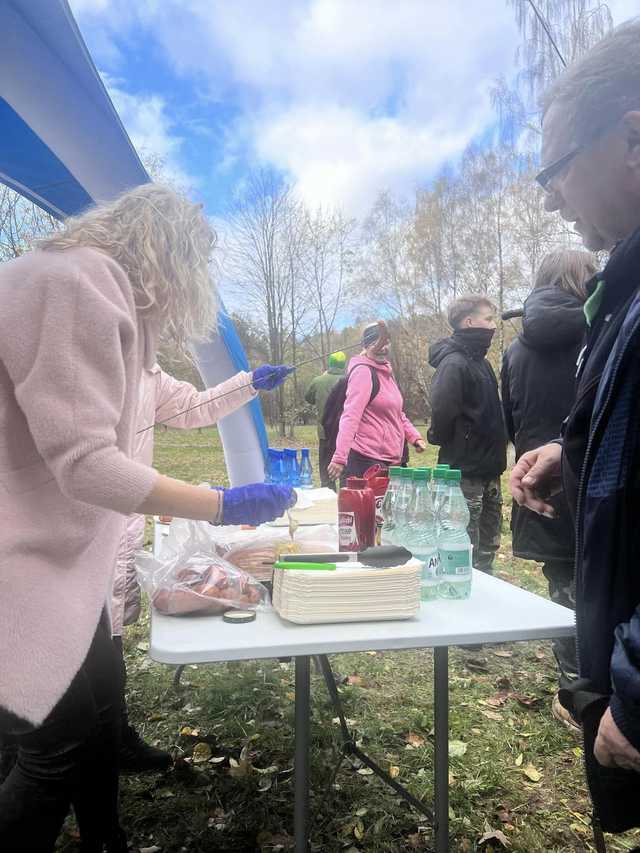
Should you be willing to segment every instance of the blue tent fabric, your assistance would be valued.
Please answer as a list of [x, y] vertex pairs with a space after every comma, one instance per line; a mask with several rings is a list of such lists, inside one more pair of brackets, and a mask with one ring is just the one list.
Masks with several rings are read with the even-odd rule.
[[76, 213], [89, 206], [93, 200], [68, 169], [4, 99], [0, 97], [0, 126], [4, 138], [0, 148], [0, 180], [19, 193], [38, 205], [57, 218], [61, 218], [66, 214]]
[[[59, 218], [79, 213], [91, 204], [106, 201], [132, 187], [148, 182], [149, 177], [123, 126], [89, 54], [66, 0], [0, 0], [0, 181]], [[266, 450], [266, 432], [258, 400], [224, 419], [219, 428], [232, 485], [263, 479]], [[240, 369], [247, 369], [246, 357], [229, 316], [223, 311], [220, 318], [220, 334], [203, 349], [201, 363], [208, 367], [203, 376], [209, 385], [222, 381]]]

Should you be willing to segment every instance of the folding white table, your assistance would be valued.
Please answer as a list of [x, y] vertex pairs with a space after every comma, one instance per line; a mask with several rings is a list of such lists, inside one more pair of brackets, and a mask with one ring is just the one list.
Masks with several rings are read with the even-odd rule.
[[[310, 729], [310, 657], [320, 655], [325, 680], [335, 703], [337, 690], [331, 691], [331, 671], [325, 655], [348, 652], [434, 648], [434, 814], [423, 804], [408, 795], [409, 801], [433, 819], [436, 853], [446, 853], [449, 848], [448, 803], [448, 646], [547, 639], [571, 635], [574, 630], [574, 617], [570, 610], [496, 578], [474, 571], [471, 597], [464, 601], [437, 601], [424, 604], [419, 615], [412, 620], [320, 625], [299, 625], [284, 621], [273, 611], [259, 612], [254, 622], [239, 625], [224, 623], [220, 617], [169, 617], [153, 612], [149, 655], [158, 662], [177, 665], [285, 657], [295, 657], [295, 797], [294, 816], [296, 853], [306, 853], [308, 845], [309, 745]], [[388, 783], [405, 796], [405, 792], [353, 744], [341, 714], [344, 743]]]

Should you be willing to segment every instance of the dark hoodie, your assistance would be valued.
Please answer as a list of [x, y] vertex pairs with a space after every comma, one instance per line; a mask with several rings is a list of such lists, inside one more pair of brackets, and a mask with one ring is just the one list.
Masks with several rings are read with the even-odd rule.
[[[503, 406], [509, 439], [514, 443], [517, 457], [558, 437], [563, 422], [571, 410], [575, 394], [576, 363], [586, 329], [582, 300], [554, 286], [534, 290], [525, 302], [521, 334], [510, 346], [504, 356], [501, 377]], [[554, 501], [557, 519], [551, 520], [514, 505], [512, 516], [513, 549], [515, 556], [542, 561], [573, 561], [574, 545], [573, 527], [565, 499], [560, 495]]]
[[436, 370], [431, 386], [431, 423], [427, 438], [431, 444], [440, 445], [439, 461], [460, 469], [465, 477], [494, 478], [502, 474], [506, 467], [506, 438], [501, 407], [495, 375], [483, 351], [474, 351], [457, 339], [455, 335], [442, 340], [430, 346], [429, 362]]

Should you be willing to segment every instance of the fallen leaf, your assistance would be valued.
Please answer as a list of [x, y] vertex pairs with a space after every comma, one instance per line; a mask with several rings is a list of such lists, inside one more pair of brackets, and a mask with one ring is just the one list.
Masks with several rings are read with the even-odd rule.
[[407, 836], [407, 841], [410, 848], [417, 850], [424, 847], [424, 840], [421, 835], [417, 833], [414, 833]]
[[285, 695], [286, 698], [290, 701], [295, 701], [295, 693], [293, 692], [287, 692]]
[[371, 768], [367, 767], [363, 767], [359, 769], [358, 768], [357, 773], [360, 775], [364, 776], [368, 775], [372, 775], [374, 772]]
[[397, 778], [400, 774], [400, 770], [399, 766], [392, 765], [389, 769], [389, 776], [393, 779]]
[[502, 721], [503, 717], [498, 713], [494, 711], [486, 710], [481, 710], [482, 714], [489, 719], [496, 721]]
[[541, 772], [536, 769], [530, 762], [523, 769], [524, 774], [533, 782], [537, 783], [541, 780], [542, 776]]
[[263, 793], [267, 791], [272, 787], [273, 781], [273, 776], [265, 776], [258, 780], [258, 790]]
[[496, 810], [496, 815], [500, 821], [504, 824], [511, 824], [513, 817], [511, 813], [507, 807], [503, 806], [498, 806]]
[[356, 839], [360, 841], [364, 837], [365, 831], [364, 823], [360, 820], [358, 820], [355, 825], [353, 829], [353, 833]]
[[210, 759], [212, 754], [211, 747], [206, 742], [200, 742], [193, 748], [192, 758], [194, 763], [202, 763], [206, 762]]
[[378, 654], [378, 652], [374, 651], [369, 651], [368, 650], [367, 655], [372, 656], [377, 656]]
[[462, 757], [466, 752], [468, 747], [467, 743], [460, 741], [454, 740], [449, 742], [448, 753], [449, 757], [456, 758]]
[[143, 641], [138, 643], [136, 647], [138, 651], [145, 652], [149, 651], [149, 642]]
[[495, 656], [503, 658], [509, 658], [513, 656], [513, 652], [505, 650], [494, 650], [493, 653]]
[[358, 809], [356, 812], [356, 816], [358, 817], [362, 817], [366, 815], [368, 811], [368, 809], [363, 807], [363, 808]]
[[510, 847], [510, 842], [502, 831], [490, 829], [478, 840], [478, 846], [492, 842], [497, 842], [504, 847]]
[[277, 773], [279, 769], [277, 765], [271, 765], [265, 768], [260, 768], [253, 766], [253, 770], [259, 774], [267, 775]]
[[160, 789], [154, 793], [154, 799], [164, 799], [173, 798], [175, 795], [171, 790], [167, 789]]
[[191, 727], [187, 726], [185, 726], [180, 729], [179, 735], [180, 733], [180, 736], [189, 736], [193, 735], [194, 731]]
[[211, 763], [215, 765], [223, 763], [225, 760], [225, 756], [216, 756], [209, 759], [209, 763]]
[[581, 758], [583, 754], [583, 751], [581, 747], [576, 746], [572, 749], [572, 753], [578, 758]]
[[514, 692], [513, 696], [518, 702], [518, 703], [527, 708], [532, 708], [537, 707], [541, 703], [541, 699], [538, 697], [528, 697]]
[[545, 660], [547, 656], [546, 652], [542, 649], [536, 649], [535, 654], [535, 658], [539, 660]]
[[233, 778], [239, 779], [244, 778], [251, 772], [252, 768], [249, 758], [247, 746], [242, 748], [239, 761], [232, 758], [229, 759], [229, 775]]
[[347, 684], [357, 686], [362, 686], [364, 682], [363, 678], [357, 675], [351, 675], [347, 677], [346, 682]]
[[405, 737], [405, 742], [413, 748], [418, 748], [424, 745], [425, 741], [424, 738], [417, 734], [410, 731]]
[[519, 753], [515, 760], [515, 765], [518, 767], [522, 766], [523, 762], [523, 754]]
[[160, 712], [153, 712], [148, 718], [149, 721], [153, 722], [162, 720], [166, 718], [166, 713]]
[[162, 850], [161, 846], [153, 845], [149, 847], [140, 847], [139, 849], [139, 853], [157, 853]]

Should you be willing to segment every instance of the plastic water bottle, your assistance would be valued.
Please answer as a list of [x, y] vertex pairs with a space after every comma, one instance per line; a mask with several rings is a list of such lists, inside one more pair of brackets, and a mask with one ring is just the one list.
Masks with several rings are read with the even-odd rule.
[[440, 509], [447, 491], [446, 472], [449, 469], [444, 469], [437, 466], [433, 470], [432, 474], [431, 489], [432, 504], [436, 517], [436, 525], [439, 526], [439, 517]]
[[301, 451], [300, 478], [300, 486], [304, 489], [312, 489], [314, 485], [313, 480], [313, 472], [309, 454], [309, 449], [304, 447]]
[[393, 534], [393, 544], [404, 545], [404, 539], [406, 535], [407, 513], [413, 495], [412, 468], [401, 468], [401, 480], [395, 502], [395, 528]]
[[402, 468], [398, 466], [393, 466], [389, 468], [389, 482], [382, 506], [382, 511], [383, 521], [381, 533], [381, 541], [383, 545], [393, 544], [393, 537], [395, 529], [395, 503], [398, 491], [401, 485]]
[[461, 472], [454, 469], [446, 472], [447, 489], [439, 511], [439, 527], [438, 544], [441, 567], [441, 581], [439, 587], [439, 597], [447, 599], [465, 599], [470, 596], [472, 577], [472, 546], [467, 531], [470, 516], [466, 500], [460, 488]]
[[432, 471], [428, 468], [418, 468], [413, 471], [414, 492], [412, 501], [407, 513], [407, 535], [404, 543], [416, 559], [422, 562], [421, 589], [421, 600], [426, 601], [433, 601], [439, 597], [439, 554], [436, 530], [436, 522], [431, 497], [430, 483]]
[[284, 463], [285, 483], [290, 486], [295, 487], [300, 487], [300, 470], [297, 458], [297, 450], [290, 448], [284, 448]]
[[268, 448], [268, 466], [266, 482], [272, 484], [280, 484], [284, 482], [283, 456], [282, 451], [272, 448]]

